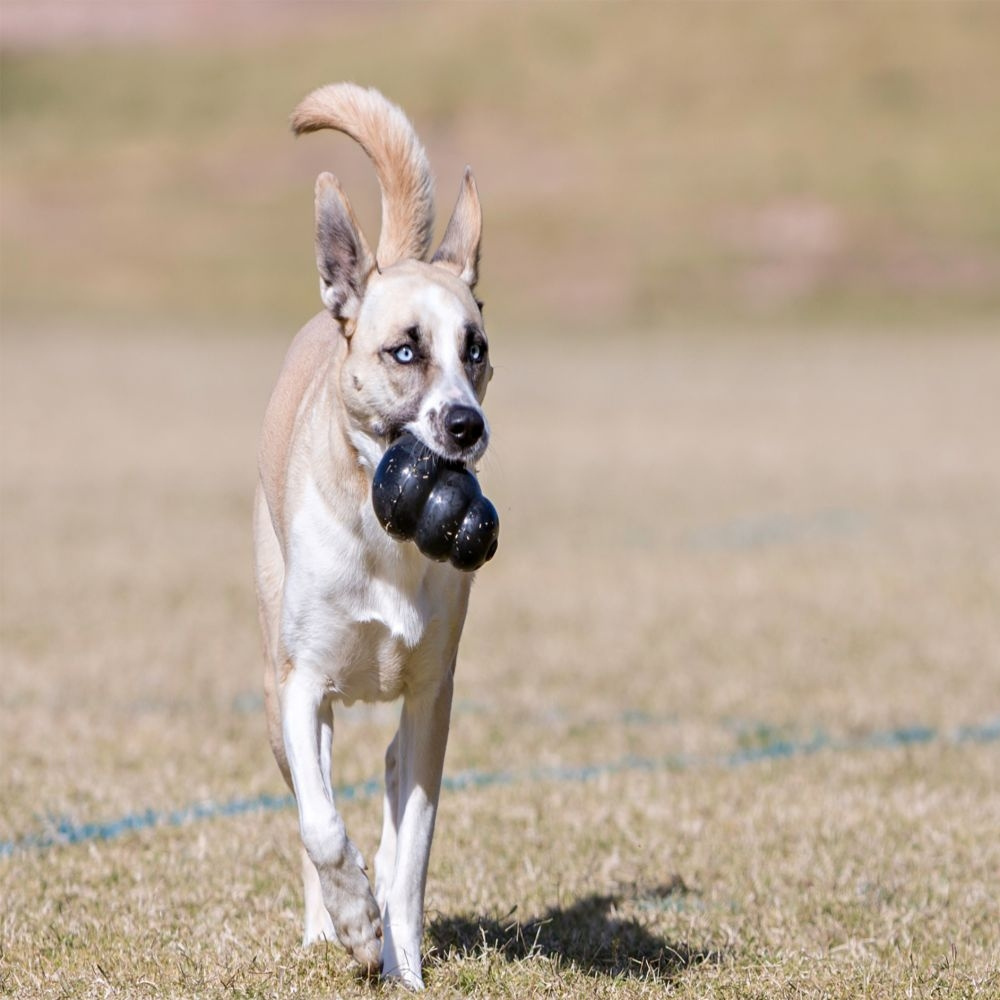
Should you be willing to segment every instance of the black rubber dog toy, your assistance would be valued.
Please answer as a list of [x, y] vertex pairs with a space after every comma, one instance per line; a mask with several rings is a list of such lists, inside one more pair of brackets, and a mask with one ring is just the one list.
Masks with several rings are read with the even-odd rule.
[[449, 560], [459, 570], [474, 571], [492, 558], [498, 546], [499, 517], [494, 505], [483, 495], [475, 476], [464, 467], [443, 460], [411, 434], [405, 432], [385, 452], [375, 472], [372, 489], [372, 502], [377, 518], [389, 535], [400, 540], [414, 540], [421, 553], [436, 561]]

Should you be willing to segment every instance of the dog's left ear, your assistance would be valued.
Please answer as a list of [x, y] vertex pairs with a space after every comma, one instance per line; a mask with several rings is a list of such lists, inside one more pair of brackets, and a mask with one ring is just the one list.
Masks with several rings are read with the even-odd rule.
[[458, 276], [472, 288], [477, 284], [482, 224], [482, 212], [476, 184], [470, 167], [467, 166], [458, 199], [440, 246], [430, 262], [445, 268]]

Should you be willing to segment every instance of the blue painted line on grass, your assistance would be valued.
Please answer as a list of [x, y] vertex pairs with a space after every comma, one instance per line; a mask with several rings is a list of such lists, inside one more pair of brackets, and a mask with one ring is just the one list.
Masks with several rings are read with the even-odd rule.
[[[983, 723], [966, 725], [944, 732], [929, 726], [915, 725], [838, 739], [819, 731], [807, 740], [777, 738], [721, 755], [672, 754], [660, 757], [626, 756], [616, 761], [584, 765], [553, 765], [523, 770], [495, 771], [470, 770], [443, 777], [442, 787], [448, 792], [458, 792], [530, 782], [580, 783], [625, 773], [685, 770], [714, 767], [732, 769], [764, 762], [806, 757], [822, 752], [859, 752], [943, 743], [949, 745], [1000, 743], [1000, 717]], [[53, 819], [45, 830], [0, 842], [0, 859], [20, 853], [88, 842], [112, 840], [132, 832], [158, 828], [180, 827], [198, 821], [291, 809], [296, 803], [291, 795], [263, 794], [256, 797], [197, 803], [176, 810], [160, 811], [151, 808], [108, 821], [80, 823], [67, 819]], [[335, 796], [344, 801], [371, 799], [382, 794], [382, 782], [376, 778], [336, 788]]]

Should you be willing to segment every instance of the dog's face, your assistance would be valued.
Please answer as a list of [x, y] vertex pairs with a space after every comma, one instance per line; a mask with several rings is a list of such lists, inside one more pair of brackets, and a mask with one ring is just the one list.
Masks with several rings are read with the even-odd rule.
[[370, 276], [358, 312], [341, 372], [340, 387], [344, 403], [353, 420], [369, 434], [387, 443], [407, 429], [440, 456], [473, 466], [487, 449], [490, 431], [481, 406], [492, 372], [481, 310], [467, 282], [439, 265], [407, 260]]
[[430, 263], [406, 259], [379, 270], [335, 177], [322, 173], [316, 185], [316, 247], [322, 300], [337, 320], [347, 343], [338, 389], [351, 422], [352, 440], [373, 468], [389, 442], [406, 429], [442, 457], [473, 466], [486, 450], [490, 432], [481, 405], [492, 372], [481, 307], [472, 293], [478, 277], [481, 211], [474, 181], [467, 170], [460, 197], [441, 244]]

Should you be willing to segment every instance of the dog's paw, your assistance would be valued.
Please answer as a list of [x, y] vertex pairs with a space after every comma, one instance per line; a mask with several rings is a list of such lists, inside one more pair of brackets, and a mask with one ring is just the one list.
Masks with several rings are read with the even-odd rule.
[[341, 864], [325, 866], [319, 870], [324, 902], [332, 921], [332, 929], [337, 939], [369, 975], [373, 975], [380, 970], [383, 932], [380, 913], [369, 884], [360, 854], [350, 845]]
[[403, 938], [409, 936], [404, 934], [394, 936], [391, 926], [386, 924], [382, 960], [381, 975], [383, 979], [398, 981], [411, 990], [418, 991], [425, 989], [421, 973], [420, 949], [419, 941], [408, 946], [403, 944]]
[[393, 972], [387, 972], [383, 970], [381, 974], [383, 979], [397, 982], [413, 992], [419, 992], [425, 989], [424, 983], [420, 975], [408, 969], [398, 969]]

